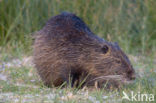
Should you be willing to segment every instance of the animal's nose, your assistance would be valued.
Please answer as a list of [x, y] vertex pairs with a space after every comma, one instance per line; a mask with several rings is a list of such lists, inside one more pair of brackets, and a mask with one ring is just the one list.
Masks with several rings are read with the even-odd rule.
[[130, 77], [130, 80], [135, 80], [136, 79], [136, 75], [135, 74], [131, 74], [133, 75]]

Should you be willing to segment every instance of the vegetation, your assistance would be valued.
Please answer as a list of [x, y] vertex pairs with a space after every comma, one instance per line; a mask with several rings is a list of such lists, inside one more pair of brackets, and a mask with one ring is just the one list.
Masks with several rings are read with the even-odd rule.
[[63, 11], [68, 11], [74, 13], [82, 18], [88, 25], [94, 33], [104, 38], [109, 41], [118, 42], [121, 46], [127, 52], [135, 52], [133, 53], [139, 52], [143, 53], [147, 52], [147, 53], [155, 51], [156, 39], [156, 13], [155, 9], [156, 3], [152, 0], [99, 0], [101, 1], [95, 0], [87, 0], [89, 1], [81, 0], [72, 0], [74, 1], [66, 0], [43, 0], [45, 1], [39, 0], [0, 0], [0, 46], [11, 48], [13, 49], [19, 47], [26, 51], [30, 51], [32, 43], [32, 34], [36, 31], [42, 28], [47, 20], [51, 17], [60, 13]]
[[[128, 95], [131, 91], [150, 94], [155, 94], [156, 88], [156, 64], [156, 9], [156, 4], [155, 0], [0, 0], [0, 102], [19, 102], [17, 103], [26, 102], [44, 102], [48, 103], [53, 101], [58, 102], [62, 101], [70, 103], [81, 102], [94, 102], [99, 103], [104, 101], [109, 102], [115, 101], [120, 103], [121, 101], [126, 103], [133, 101], [122, 100], [123, 92], [124, 90]], [[44, 86], [37, 75], [33, 65], [27, 65], [31, 62], [24, 62], [29, 60], [25, 59], [32, 55], [33, 33], [41, 29], [49, 18], [64, 11], [71, 12], [82, 18], [95, 34], [100, 36], [109, 41], [118, 42], [120, 46], [129, 56], [136, 71], [139, 76], [134, 84], [124, 87], [120, 90], [114, 90], [108, 91], [104, 89], [100, 90], [80, 90], [69, 88], [62, 89], [56, 88], [51, 89]]]
[[[144, 60], [144, 58], [142, 57], [137, 58], [133, 56], [129, 56], [133, 64], [133, 65], [136, 69], [137, 77], [136, 81], [132, 84], [124, 86], [119, 89], [111, 89], [109, 90], [105, 88], [99, 89], [90, 88], [82, 89], [73, 88], [69, 87], [61, 89], [62, 88], [49, 88], [44, 86], [32, 64], [32, 62], [31, 57], [21, 57], [17, 59], [7, 60], [5, 55], [2, 55], [1, 59], [3, 60], [3, 63], [0, 63], [0, 102], [5, 103], [61, 103], [104, 103], [102, 102], [111, 103], [149, 103], [149, 95], [151, 94], [155, 95], [156, 93], [156, 80], [155, 82], [156, 74], [156, 64], [154, 63], [152, 58]], [[131, 92], [133, 92], [136, 97], [136, 101], [131, 99], [131, 100], [130, 101], [126, 99], [122, 99], [123, 95], [123, 91], [131, 98]], [[139, 94], [146, 94], [148, 95], [147, 102], [145, 97], [143, 98], [144, 100], [142, 101], [138, 99]], [[155, 103], [154, 100], [153, 103]]]

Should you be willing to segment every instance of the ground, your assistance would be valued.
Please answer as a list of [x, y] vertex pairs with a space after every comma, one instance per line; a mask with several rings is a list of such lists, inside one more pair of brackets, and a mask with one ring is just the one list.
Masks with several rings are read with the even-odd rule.
[[[75, 88], [70, 88], [70, 87], [62, 89], [60, 88], [49, 88], [43, 85], [43, 84], [36, 72], [33, 65], [32, 58], [31, 56], [23, 56], [15, 58], [10, 56], [6, 54], [0, 56], [0, 85], [0, 103], [53, 103], [59, 102], [64, 103], [81, 103], [79, 102], [86, 103], [113, 103], [119, 103], [123, 102], [125, 103], [130, 102], [130, 103], [135, 101], [130, 100], [122, 99], [123, 95], [123, 91], [129, 95], [130, 97], [132, 90], [136, 95], [146, 94], [150, 95], [151, 94], [155, 95], [156, 93], [156, 79], [155, 81], [156, 75], [156, 60], [154, 59], [149, 58], [141, 56], [137, 56], [129, 55], [130, 59], [132, 62], [136, 71], [137, 75], [137, 80], [132, 84], [126, 86], [119, 90], [106, 90], [105, 88], [101, 89], [97, 89], [85, 88], [79, 90]], [[136, 97], [136, 101], [134, 102], [139, 102], [138, 97]], [[144, 100], [145, 102], [145, 97]]]

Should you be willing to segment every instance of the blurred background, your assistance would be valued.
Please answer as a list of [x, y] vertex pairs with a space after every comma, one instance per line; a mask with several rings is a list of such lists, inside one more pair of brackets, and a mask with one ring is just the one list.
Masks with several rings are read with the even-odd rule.
[[74, 13], [85, 21], [86, 23], [95, 34], [100, 36], [109, 41], [118, 42], [121, 48], [126, 52], [130, 54], [137, 55], [143, 54], [144, 55], [156, 55], [155, 50], [156, 52], [156, 4], [155, 0], [0, 0], [0, 50], [3, 51], [19, 53], [31, 54], [32, 50], [33, 38], [33, 33], [41, 29], [49, 18], [58, 14], [64, 11], [66, 11]]

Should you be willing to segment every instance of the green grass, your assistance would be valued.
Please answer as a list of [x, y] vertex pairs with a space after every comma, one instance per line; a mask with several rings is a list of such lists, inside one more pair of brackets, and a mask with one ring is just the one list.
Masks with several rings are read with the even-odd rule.
[[[64, 103], [76, 103], [80, 102], [85, 103], [96, 103], [94, 102], [100, 103], [104, 101], [109, 102], [117, 101], [115, 102], [119, 103], [123, 102], [124, 103], [139, 103], [141, 102], [134, 101], [134, 102], [126, 100], [122, 100], [123, 95], [123, 91], [129, 95], [131, 95], [130, 94], [132, 90], [135, 94], [139, 93], [146, 94], [144, 93], [151, 94], [156, 94], [156, 79], [155, 81], [156, 75], [156, 71], [155, 67], [156, 65], [154, 59], [148, 58], [146, 60], [142, 59], [146, 57], [136, 57], [129, 55], [130, 58], [138, 76], [134, 84], [127, 85], [123, 87], [119, 90], [115, 89], [111, 90], [104, 89], [106, 88], [100, 89], [95, 89], [91, 88], [85, 89], [79, 89], [67, 87], [62, 89], [58, 88], [48, 88], [45, 86], [43, 84], [36, 72], [36, 71], [32, 65], [28, 65], [31, 60], [26, 62], [23, 61], [22, 58], [27, 58], [25, 57], [16, 58], [22, 62], [20, 66], [16, 65], [19, 63], [14, 63], [15, 57], [14, 59], [7, 60], [3, 61], [3, 63], [5, 68], [3, 71], [2, 68], [0, 74], [4, 75], [8, 79], [4, 80], [0, 80], [0, 102], [5, 102], [12, 103], [16, 102], [17, 99], [17, 103], [22, 103], [20, 102], [26, 101], [26, 103], [33, 103], [38, 102], [40, 103], [45, 102], [49, 103], [54, 102], [59, 102], [64, 101]], [[10, 66], [8, 66], [8, 63], [13, 64]], [[0, 65], [2, 65], [1, 62]]]
[[[0, 102], [10, 103], [15, 102], [20, 103], [25, 101], [27, 103], [47, 103], [52, 102], [57, 103], [63, 101], [66, 103], [101, 103], [104, 101], [109, 103], [114, 101], [118, 103], [122, 102], [124, 103], [131, 103], [131, 101], [124, 100], [122, 101], [123, 91], [130, 95], [131, 90], [135, 93], [141, 92], [140, 93], [156, 94], [156, 58], [156, 4], [155, 0], [86, 0], [20, 0], [0, 0], [0, 75], [6, 76], [6, 80], [0, 80]], [[30, 62], [26, 62], [26, 64], [22, 62], [21, 66], [17, 65], [19, 63], [13, 63], [13, 60], [17, 60], [21, 61], [26, 58], [32, 55], [33, 33], [41, 29], [49, 18], [58, 14], [62, 12], [62, 11], [66, 11], [74, 13], [78, 16], [82, 18], [95, 34], [109, 41], [118, 42], [120, 46], [129, 56], [136, 71], [139, 76], [134, 84], [128, 85], [119, 90], [114, 90], [110, 91], [103, 89], [97, 90], [87, 89], [83, 90], [83, 89], [78, 90], [74, 88], [66, 88], [62, 89], [58, 88], [49, 88], [45, 87], [36, 72], [33, 66], [29, 66]], [[6, 65], [5, 69], [2, 69], [2, 64], [10, 65], [5, 63], [10, 63], [14, 65], [7, 67]]]
[[150, 52], [154, 52], [156, 49], [155, 47], [156, 43], [156, 13], [155, 9], [156, 5], [155, 0], [99, 0], [101, 1], [95, 0], [90, 0], [86, 1], [82, 0], [71, 0], [73, 1], [67, 0], [43, 0], [45, 1], [39, 0], [0, 0], [0, 45], [12, 51], [17, 51], [16, 48], [21, 48], [21, 51], [27, 53], [31, 51], [31, 47], [33, 39], [32, 38], [32, 34], [36, 31], [42, 28], [46, 22], [49, 18], [62, 12], [63, 11], [68, 11], [74, 13], [83, 19], [89, 26], [93, 32], [101, 37], [105, 38], [105, 39], [113, 42], [117, 41], [126, 52], [133, 53], [139, 52], [148, 54]]

